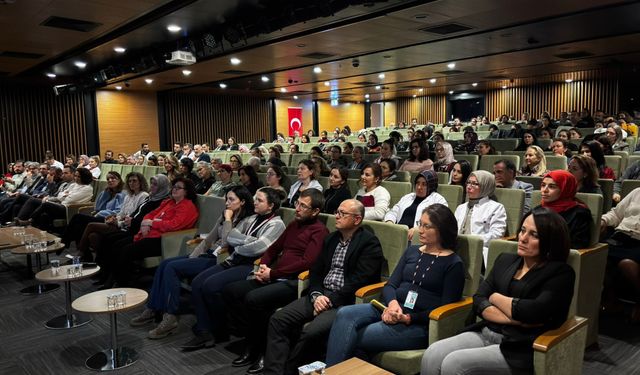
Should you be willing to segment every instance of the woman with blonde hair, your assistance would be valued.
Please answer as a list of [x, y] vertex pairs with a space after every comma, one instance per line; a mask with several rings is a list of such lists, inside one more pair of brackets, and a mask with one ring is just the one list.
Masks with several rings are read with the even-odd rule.
[[169, 155], [165, 160], [165, 165], [164, 165], [166, 173], [164, 173], [169, 179], [170, 183], [171, 182], [180, 175], [179, 174], [178, 168], [180, 163], [176, 157], [172, 155]]
[[524, 158], [524, 163], [520, 170], [518, 174], [522, 176], [536, 176], [540, 177], [547, 173], [546, 158], [542, 149], [538, 146], [531, 146], [527, 148]]

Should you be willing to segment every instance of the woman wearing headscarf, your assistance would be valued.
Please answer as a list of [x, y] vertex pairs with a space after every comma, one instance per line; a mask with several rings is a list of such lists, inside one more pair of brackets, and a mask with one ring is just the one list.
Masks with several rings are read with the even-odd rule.
[[587, 247], [590, 243], [592, 222], [593, 222], [590, 210], [584, 203], [575, 198], [578, 184], [576, 179], [570, 172], [563, 170], [554, 170], [546, 174], [541, 183], [541, 206], [551, 209], [561, 215], [565, 220], [570, 230], [571, 244], [571, 248], [578, 249]]
[[433, 165], [433, 169], [437, 172], [445, 172], [449, 173], [452, 169], [456, 161], [453, 154], [453, 150], [451, 144], [447, 142], [442, 141], [437, 143], [435, 149], [436, 160]]
[[411, 242], [423, 211], [428, 207], [434, 204], [439, 203], [448, 206], [446, 199], [437, 192], [438, 184], [438, 178], [437, 173], [432, 170], [425, 170], [416, 176], [414, 182], [414, 192], [408, 194], [402, 197], [384, 217], [383, 221], [398, 224], [409, 226], [408, 239]]
[[487, 264], [488, 246], [490, 241], [504, 236], [506, 232], [506, 211], [503, 205], [495, 200], [494, 192], [495, 190], [495, 178], [492, 173], [482, 170], [478, 170], [471, 173], [466, 184], [467, 202], [460, 205], [456, 208], [455, 215], [459, 229], [459, 234], [472, 234], [481, 236], [484, 242], [483, 249], [484, 264]]

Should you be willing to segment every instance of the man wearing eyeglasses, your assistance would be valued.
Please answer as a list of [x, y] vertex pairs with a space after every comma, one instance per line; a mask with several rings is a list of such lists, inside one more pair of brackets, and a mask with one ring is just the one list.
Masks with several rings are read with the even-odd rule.
[[339, 307], [353, 304], [355, 291], [362, 287], [379, 281], [383, 256], [380, 242], [374, 234], [361, 228], [365, 208], [358, 200], [350, 199], [342, 202], [335, 214], [336, 231], [328, 235], [324, 240], [321, 253], [310, 271], [310, 281], [309, 294], [294, 301], [275, 313], [271, 318], [268, 326], [267, 345], [264, 362], [264, 374], [297, 374], [297, 368], [302, 365], [321, 358], [321, 354], [325, 345], [334, 318]]
[[235, 368], [251, 364], [248, 370], [249, 374], [259, 373], [263, 367], [263, 357], [265, 349], [269, 319], [277, 309], [295, 300], [298, 295], [298, 275], [311, 267], [322, 250], [323, 240], [329, 233], [326, 227], [318, 218], [324, 203], [323, 193], [315, 189], [307, 189], [301, 193], [295, 205], [295, 220], [290, 223], [279, 239], [270, 246], [261, 258], [259, 268], [253, 280], [243, 280], [229, 284], [223, 291], [224, 298], [232, 325], [237, 328], [246, 339], [245, 353], [231, 363]]

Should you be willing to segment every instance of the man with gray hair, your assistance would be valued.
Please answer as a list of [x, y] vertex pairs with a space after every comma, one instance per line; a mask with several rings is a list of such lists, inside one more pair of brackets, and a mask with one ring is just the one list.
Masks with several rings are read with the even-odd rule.
[[247, 165], [251, 166], [256, 172], [257, 173], [261, 172], [260, 171], [260, 168], [261, 162], [260, 158], [256, 157], [257, 156], [253, 156], [248, 160]]
[[309, 273], [310, 280], [309, 295], [301, 297], [278, 311], [271, 317], [268, 329], [266, 351], [264, 361], [264, 374], [296, 374], [298, 366], [317, 359], [320, 352], [316, 346], [325, 343], [338, 308], [355, 302], [354, 292], [362, 287], [379, 281], [383, 256], [380, 243], [376, 235], [360, 227], [364, 216], [364, 205], [353, 198], [342, 202], [335, 214], [336, 220], [335, 226], [337, 230], [326, 237], [323, 242], [322, 251]]

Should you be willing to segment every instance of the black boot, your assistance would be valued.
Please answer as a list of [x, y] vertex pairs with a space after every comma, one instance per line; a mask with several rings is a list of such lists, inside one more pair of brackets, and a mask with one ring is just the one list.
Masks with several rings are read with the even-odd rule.
[[264, 368], [264, 356], [261, 355], [258, 360], [253, 363], [247, 370], [247, 374], [259, 374], [263, 372]]
[[252, 345], [248, 345], [245, 350], [243, 354], [239, 357], [232, 361], [232, 367], [241, 367], [252, 364], [258, 359], [259, 355], [256, 351]]

